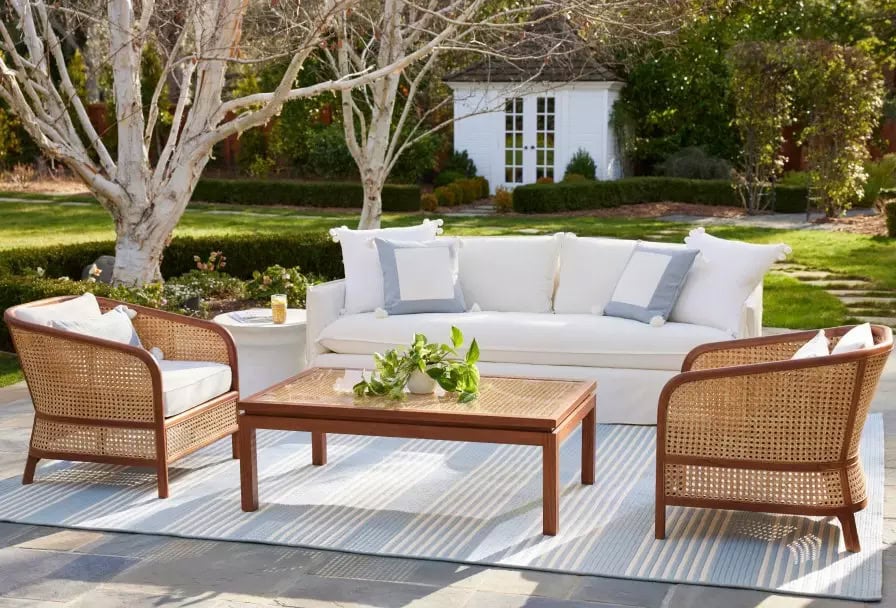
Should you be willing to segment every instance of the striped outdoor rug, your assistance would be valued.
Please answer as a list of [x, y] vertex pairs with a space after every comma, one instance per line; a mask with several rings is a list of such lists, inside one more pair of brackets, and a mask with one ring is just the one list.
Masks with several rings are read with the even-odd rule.
[[263, 432], [258, 435], [261, 510], [250, 515], [240, 510], [238, 462], [230, 460], [230, 441], [223, 441], [182, 461], [172, 471], [171, 499], [157, 500], [154, 477], [145, 470], [107, 465], [52, 463], [39, 467], [35, 485], [21, 486], [18, 479], [0, 480], [0, 520], [67, 527], [301, 546], [380, 555], [399, 556], [627, 578], [749, 588], [799, 594], [871, 600], [880, 598], [883, 482], [883, 437], [881, 417], [875, 414], [866, 428], [861, 451], [871, 493], [869, 507], [857, 516], [863, 551], [852, 555], [843, 549], [837, 519], [782, 516], [724, 511], [669, 509], [667, 541], [653, 540], [654, 428], [601, 425], [598, 431], [597, 484], [590, 487], [579, 485], [579, 434], [568, 439], [562, 451], [560, 534], [552, 538], [541, 535], [541, 488], [540, 449], [529, 447], [331, 435], [328, 466], [310, 466], [310, 436], [304, 433]]

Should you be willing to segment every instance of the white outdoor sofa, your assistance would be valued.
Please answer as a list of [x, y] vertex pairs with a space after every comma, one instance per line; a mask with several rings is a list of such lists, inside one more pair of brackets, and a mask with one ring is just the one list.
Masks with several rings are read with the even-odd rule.
[[[414, 333], [422, 333], [432, 340], [447, 341], [451, 325], [461, 328], [467, 341], [476, 337], [481, 349], [480, 370], [483, 375], [494, 375], [597, 380], [598, 386], [598, 420], [603, 423], [656, 424], [658, 398], [665, 383], [678, 373], [688, 351], [701, 344], [762, 335], [762, 282], [743, 304], [740, 327], [730, 331], [700, 325], [671, 322], [659, 327], [627, 319], [602, 315], [598, 306], [578, 313], [555, 312], [572, 308], [581, 310], [587, 301], [563, 288], [562, 281], [577, 281], [576, 290], [583, 285], [611, 294], [636, 241], [577, 237], [575, 259], [561, 254], [558, 247], [552, 262], [526, 250], [549, 237], [461, 237], [459, 281], [470, 313], [438, 313], [384, 316], [375, 312], [345, 314], [345, 280], [337, 280], [309, 288], [307, 300], [307, 358], [310, 366], [373, 369], [373, 354], [410, 342]], [[547, 311], [533, 313], [529, 293], [540, 289], [538, 285], [520, 292], [524, 297], [509, 292], [527, 280], [541, 281], [537, 265], [551, 268]], [[516, 250], [512, 258], [492, 248], [495, 243]], [[670, 244], [655, 244], [660, 247], [678, 247]], [[523, 311], [514, 310], [516, 301]]]

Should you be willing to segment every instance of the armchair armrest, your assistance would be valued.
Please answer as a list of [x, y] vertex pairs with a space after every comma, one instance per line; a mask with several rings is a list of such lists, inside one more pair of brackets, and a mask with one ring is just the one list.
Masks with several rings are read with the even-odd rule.
[[36, 411], [43, 415], [60, 419], [73, 418], [120, 421], [150, 424], [163, 418], [161, 371], [155, 359], [144, 349], [117, 342], [19, 321], [8, 310], [4, 318], [10, 329]]
[[317, 355], [327, 352], [326, 349], [317, 344], [317, 340], [323, 329], [339, 317], [345, 305], [345, 280], [341, 279], [312, 286], [307, 290], [306, 352], [308, 364], [311, 364]]
[[817, 331], [791, 332], [779, 335], [731, 340], [704, 344], [696, 347], [689, 352], [682, 365], [682, 372], [697, 370], [714, 369], [789, 360], [798, 349], [817, 334]]
[[[166, 359], [181, 360], [208, 361], [226, 364], [232, 368], [235, 380], [237, 376], [237, 361], [236, 348], [232, 337], [224, 327], [212, 322], [136, 305], [125, 304], [138, 313], [132, 321], [145, 349], [156, 347], [162, 350]], [[101, 307], [110, 308], [122, 303], [98, 297]]]

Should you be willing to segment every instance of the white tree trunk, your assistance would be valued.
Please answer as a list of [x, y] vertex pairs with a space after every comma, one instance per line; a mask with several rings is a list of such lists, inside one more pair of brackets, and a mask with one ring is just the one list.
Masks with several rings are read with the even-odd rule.
[[361, 229], [375, 229], [379, 228], [381, 224], [382, 208], [382, 199], [383, 179], [379, 179], [373, 175], [373, 171], [368, 171], [363, 180], [363, 191], [364, 199], [361, 217], [358, 228]]

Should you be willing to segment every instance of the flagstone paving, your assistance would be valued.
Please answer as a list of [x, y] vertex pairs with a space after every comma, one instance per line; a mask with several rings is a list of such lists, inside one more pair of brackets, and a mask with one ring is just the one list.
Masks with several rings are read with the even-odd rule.
[[[886, 488], [884, 512], [884, 602], [864, 603], [781, 595], [764, 592], [459, 565], [445, 562], [377, 557], [256, 544], [189, 540], [158, 536], [85, 531], [0, 523], [0, 608], [72, 607], [87, 608], [126, 607], [258, 608], [263, 607], [338, 608], [856, 608], [860, 606], [896, 606], [896, 361], [896, 356], [888, 364], [872, 409], [883, 413], [886, 438]], [[31, 406], [23, 383], [0, 389], [0, 480], [21, 475], [31, 421]]]

